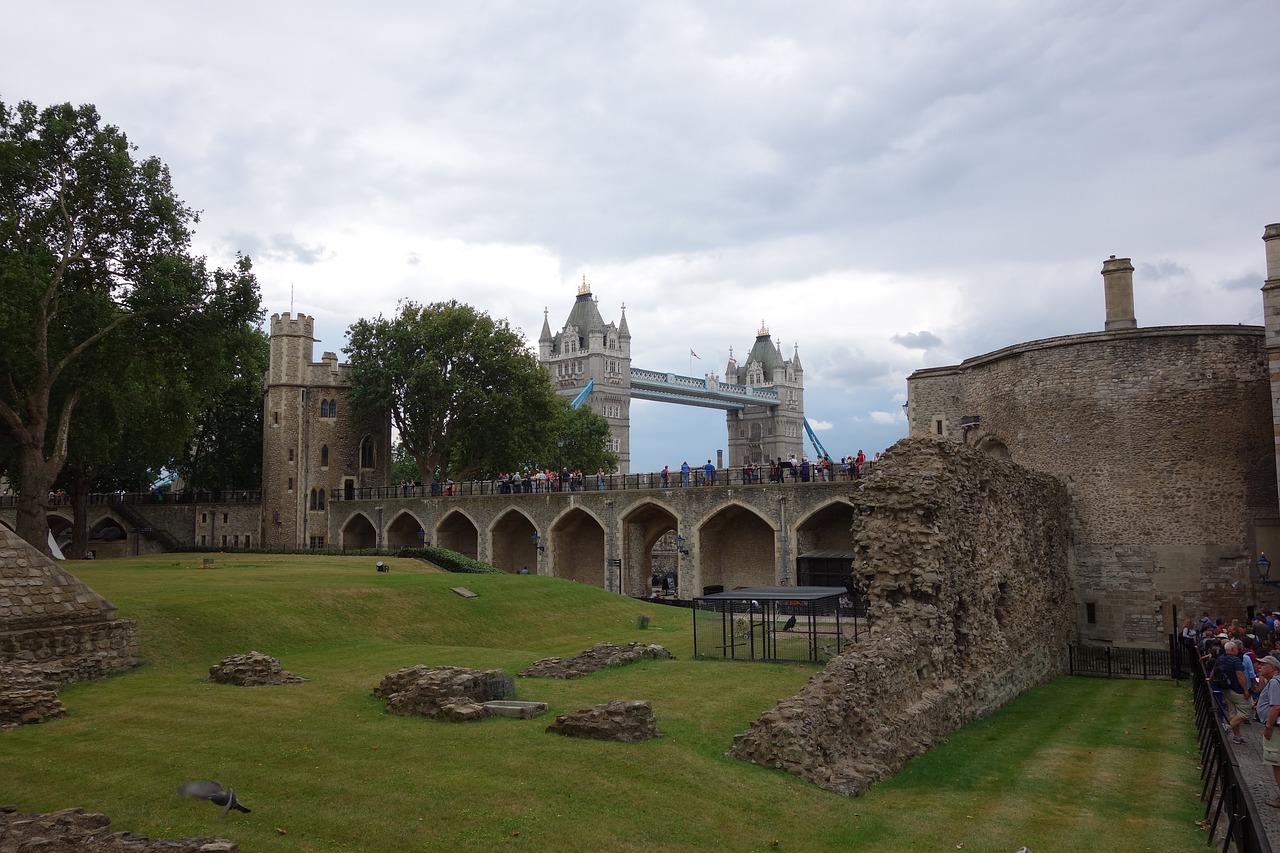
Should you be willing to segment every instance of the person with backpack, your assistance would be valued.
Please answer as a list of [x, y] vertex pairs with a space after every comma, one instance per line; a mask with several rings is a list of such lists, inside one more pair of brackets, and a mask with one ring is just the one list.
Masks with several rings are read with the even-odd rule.
[[1227, 641], [1223, 647], [1223, 654], [1219, 656], [1214, 665], [1212, 679], [1221, 688], [1225, 714], [1229, 728], [1232, 732], [1232, 743], [1239, 745], [1245, 743], [1240, 733], [1240, 727], [1244, 719], [1253, 715], [1253, 708], [1243, 662], [1239, 656], [1240, 648], [1235, 641]]

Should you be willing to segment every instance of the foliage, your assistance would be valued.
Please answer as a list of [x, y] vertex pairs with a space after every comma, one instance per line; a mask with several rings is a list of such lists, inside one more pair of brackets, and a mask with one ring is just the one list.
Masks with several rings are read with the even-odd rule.
[[554, 464], [574, 470], [580, 470], [588, 477], [601, 469], [607, 474], [617, 471], [619, 458], [610, 446], [611, 435], [607, 420], [584, 405], [575, 410], [562, 397], [563, 409], [557, 424], [555, 455], [543, 457], [556, 460]]
[[439, 547], [427, 547], [423, 548], [404, 548], [397, 551], [397, 556], [426, 560], [446, 571], [456, 573], [481, 574], [506, 574], [508, 573], [489, 564], [477, 561], [457, 552]]
[[470, 306], [454, 301], [425, 305], [403, 301], [394, 319], [359, 320], [349, 328], [347, 352], [352, 369], [352, 406], [366, 416], [388, 411], [407, 452], [415, 459], [421, 472], [460, 479], [476, 471], [509, 470], [524, 464], [546, 447], [553, 430], [558, 401], [543, 367], [505, 320], [496, 320]]
[[[859, 799], [842, 798], [788, 775], [724, 757], [734, 735], [813, 675], [812, 666], [693, 661], [690, 611], [645, 604], [578, 583], [541, 576], [467, 576], [474, 600], [453, 595], [459, 577], [426, 569], [416, 560], [385, 558], [393, 571], [378, 575], [367, 558], [222, 556], [207, 570], [196, 555], [158, 555], [78, 565], [80, 577], [139, 623], [144, 666], [127, 674], [62, 690], [69, 717], [7, 732], [0, 739], [6, 801], [29, 813], [75, 806], [110, 816], [113, 830], [162, 837], [220, 836], [235, 839], [243, 850], [521, 850], [525, 851], [906, 850], [1078, 851], [1187, 850], [1204, 847], [1194, 731], [1187, 691], [1167, 682], [1063, 678], [1023, 695], [986, 720], [974, 722]], [[574, 679], [518, 679], [518, 698], [549, 703], [542, 718], [451, 724], [389, 715], [370, 692], [386, 673], [419, 663], [517, 671], [546, 656], [571, 657], [598, 642], [639, 640], [662, 643], [679, 659], [640, 663]], [[555, 716], [619, 697], [652, 699], [662, 736], [642, 744], [613, 744], [559, 737], [543, 731]], [[224, 656], [254, 649], [270, 654], [310, 683], [276, 688], [240, 688], [207, 682], [208, 667]], [[217, 808], [175, 796], [177, 784], [206, 777], [232, 785], [254, 813], [221, 818]], [[652, 620], [642, 636], [633, 628], [640, 614]], [[928, 820], [904, 819], [907, 805]]]
[[[208, 272], [203, 260], [190, 255], [191, 227], [199, 218], [174, 195], [168, 170], [157, 158], [134, 159], [134, 148], [118, 128], [101, 124], [95, 107], [60, 104], [40, 110], [28, 101], [11, 108], [0, 102], [0, 341], [0, 429], [13, 447], [22, 488], [16, 528], [22, 537], [42, 548], [47, 536], [45, 497], [69, 458], [72, 435], [93, 436], [95, 413], [122, 443], [130, 427], [146, 441], [162, 438], [169, 449], [190, 437], [189, 409], [180, 405], [185, 392], [208, 400], [220, 394], [234, 335], [262, 320], [256, 283], [246, 257], [231, 271]], [[93, 479], [95, 467], [112, 454], [108, 435], [101, 442], [82, 444], [76, 479]], [[142, 398], [160, 407], [150, 422], [129, 408]], [[75, 426], [76, 409], [84, 402], [88, 421]]]
[[403, 442], [395, 442], [392, 447], [392, 457], [390, 479], [393, 484], [406, 482], [415, 483], [422, 483], [426, 482], [416, 460], [407, 451]]

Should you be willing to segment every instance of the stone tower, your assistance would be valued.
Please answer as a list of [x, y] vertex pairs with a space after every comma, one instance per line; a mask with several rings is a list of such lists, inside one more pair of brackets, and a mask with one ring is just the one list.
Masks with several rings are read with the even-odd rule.
[[779, 345], [772, 340], [769, 331], [762, 323], [745, 363], [740, 364], [731, 354], [725, 372], [726, 382], [762, 389], [774, 389], [782, 402], [779, 406], [748, 405], [742, 409], [727, 412], [728, 466], [738, 468], [746, 461], [765, 464], [772, 459], [802, 458], [804, 410], [803, 387], [803, 371], [797, 347], [790, 359], [784, 359]]
[[553, 335], [544, 308], [544, 322], [539, 340], [539, 358], [550, 374], [552, 384], [559, 395], [573, 400], [591, 381], [594, 387], [583, 403], [608, 422], [612, 438], [612, 450], [619, 455], [619, 473], [630, 473], [629, 414], [631, 399], [631, 339], [623, 305], [620, 322], [605, 324], [598, 308], [598, 303], [584, 277], [573, 306], [561, 330]]
[[[1264, 308], [1265, 344], [1270, 382], [1273, 427], [1277, 464], [1280, 468], [1280, 223], [1265, 225], [1263, 237], [1265, 245], [1266, 279], [1262, 288]], [[1280, 469], [1277, 478], [1280, 487]]]
[[349, 405], [349, 365], [339, 363], [336, 353], [325, 352], [320, 362], [312, 362], [314, 318], [299, 314], [296, 318], [287, 313], [271, 316], [269, 369], [265, 381], [263, 461], [263, 543], [267, 548], [339, 548], [343, 543], [328, 541], [327, 503], [336, 491], [353, 498], [357, 489], [386, 486], [389, 482], [391, 434], [389, 413], [376, 424], [357, 423]]

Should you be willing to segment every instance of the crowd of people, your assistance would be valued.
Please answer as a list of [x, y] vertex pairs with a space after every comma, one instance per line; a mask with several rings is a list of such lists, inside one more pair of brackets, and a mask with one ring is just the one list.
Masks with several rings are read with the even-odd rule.
[[1187, 620], [1181, 629], [1180, 638], [1185, 654], [1196, 656], [1203, 666], [1207, 683], [1214, 696], [1219, 719], [1235, 745], [1245, 744], [1241, 728], [1244, 724], [1261, 723], [1263, 727], [1262, 762], [1269, 767], [1277, 788], [1277, 793], [1265, 801], [1268, 806], [1280, 808], [1280, 736], [1274, 732], [1280, 717], [1280, 658], [1275, 653], [1280, 638], [1280, 610], [1269, 613], [1259, 613], [1243, 625], [1237, 620], [1226, 622], [1212, 620], [1206, 612], [1198, 621]]

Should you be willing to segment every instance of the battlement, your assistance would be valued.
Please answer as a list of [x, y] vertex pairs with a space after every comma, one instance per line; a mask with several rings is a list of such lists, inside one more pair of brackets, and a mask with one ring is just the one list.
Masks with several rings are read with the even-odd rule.
[[314, 317], [299, 313], [296, 318], [292, 317], [290, 312], [272, 314], [270, 332], [272, 336], [282, 335], [295, 336], [301, 336], [314, 339]]

